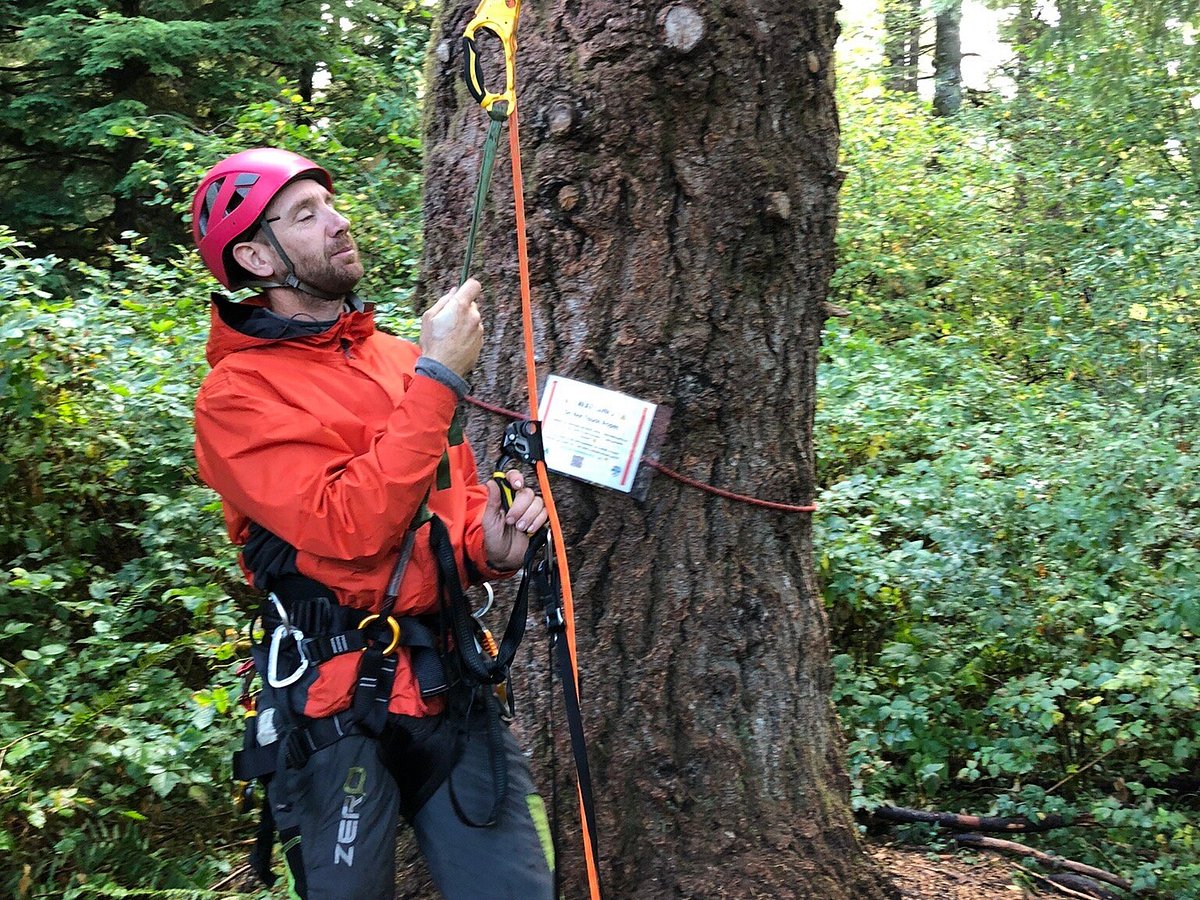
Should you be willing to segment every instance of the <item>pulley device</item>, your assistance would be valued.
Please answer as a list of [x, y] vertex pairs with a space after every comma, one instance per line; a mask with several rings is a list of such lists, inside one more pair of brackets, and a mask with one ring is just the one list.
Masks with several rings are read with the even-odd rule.
[[[478, 230], [487, 198], [500, 135], [507, 120], [512, 173], [526, 375], [530, 417], [507, 428], [493, 478], [501, 485], [503, 501], [511, 502], [511, 491], [504, 476], [505, 463], [520, 461], [533, 467], [548, 514], [548, 529], [532, 538], [526, 560], [521, 594], [531, 585], [542, 608], [550, 638], [551, 653], [558, 661], [577, 777], [577, 786], [590, 898], [600, 900], [594, 804], [579, 701], [579, 683], [574, 623], [574, 607], [562, 529], [554, 502], [542, 449], [540, 424], [536, 419], [539, 405], [533, 339], [532, 309], [520, 155], [515, 72], [517, 26], [521, 0], [482, 0], [463, 33], [464, 76], [468, 90], [489, 116], [489, 129], [485, 140], [460, 283], [469, 278]], [[505, 74], [503, 91], [493, 92], [488, 89], [477, 43], [479, 32], [491, 33], [503, 47]]]

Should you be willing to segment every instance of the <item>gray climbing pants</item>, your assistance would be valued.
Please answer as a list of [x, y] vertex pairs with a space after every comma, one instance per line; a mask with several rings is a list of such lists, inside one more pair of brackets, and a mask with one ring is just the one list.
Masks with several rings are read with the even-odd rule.
[[[476, 711], [466, 729], [442, 717], [423, 719], [392, 716], [381, 738], [352, 734], [315, 753], [301, 770], [273, 779], [269, 787], [273, 806], [288, 808], [275, 816], [291, 872], [293, 892], [303, 900], [391, 900], [394, 894], [396, 828], [401, 814], [411, 823], [435, 885], [447, 900], [553, 900], [553, 852], [543, 805], [532, 784], [528, 764], [507, 727], [500, 728], [501, 747], [489, 747], [485, 716], [495, 716], [494, 710]], [[469, 823], [486, 821], [496, 801], [493, 753], [502, 758], [508, 785], [493, 825], [476, 827]]]

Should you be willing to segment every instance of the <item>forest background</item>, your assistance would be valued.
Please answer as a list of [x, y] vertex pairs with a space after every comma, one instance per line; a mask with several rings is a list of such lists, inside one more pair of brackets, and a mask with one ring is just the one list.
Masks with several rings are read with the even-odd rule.
[[[848, 24], [838, 62], [844, 172], [834, 307], [819, 372], [817, 557], [836, 652], [834, 700], [844, 724], [856, 807], [866, 813], [881, 803], [1015, 815], [1061, 814], [1081, 826], [1041, 836], [1039, 846], [1122, 873], [1149, 895], [1200, 898], [1200, 726], [1195, 632], [1200, 628], [1200, 450], [1196, 446], [1200, 336], [1200, 61], [1194, 1], [1093, 0], [992, 11], [1005, 50], [988, 80], [931, 101], [921, 86], [936, 28], [956, 6], [904, 0]], [[191, 401], [203, 373], [208, 294], [215, 287], [190, 249], [183, 215], [198, 176], [224, 153], [261, 144], [283, 145], [327, 163], [370, 262], [367, 289], [393, 329], [411, 329], [411, 291], [420, 248], [421, 82], [431, 8], [408, 0], [329, 5], [258, 0], [235, 7], [193, 2], [4, 2], [0, 3], [0, 677], [0, 891], [13, 897], [202, 896], [241, 862], [254, 819], [232, 816], [227, 757], [240, 729], [238, 643], [254, 600], [242, 586], [213, 494], [197, 482], [191, 455]], [[937, 836], [914, 826], [906, 836], [935, 843]]]

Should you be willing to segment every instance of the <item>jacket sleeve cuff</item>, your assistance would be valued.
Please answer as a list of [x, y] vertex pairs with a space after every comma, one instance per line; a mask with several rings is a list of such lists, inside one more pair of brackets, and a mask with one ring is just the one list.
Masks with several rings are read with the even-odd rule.
[[420, 356], [415, 365], [415, 373], [429, 377], [453, 391], [460, 401], [469, 393], [469, 386], [468, 382], [451, 369], [443, 364], [426, 356]]

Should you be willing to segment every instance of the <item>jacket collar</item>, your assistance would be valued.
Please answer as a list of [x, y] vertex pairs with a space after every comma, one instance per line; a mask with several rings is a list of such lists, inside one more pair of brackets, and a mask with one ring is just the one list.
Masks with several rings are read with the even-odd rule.
[[259, 348], [286, 341], [316, 348], [344, 346], [345, 340], [357, 345], [374, 332], [374, 305], [364, 303], [355, 296], [351, 296], [352, 307], [331, 322], [315, 323], [287, 319], [270, 313], [264, 295], [259, 295], [237, 303], [220, 294], [213, 294], [212, 299], [210, 332], [206, 349], [206, 357], [211, 367], [232, 353], [248, 349]]

